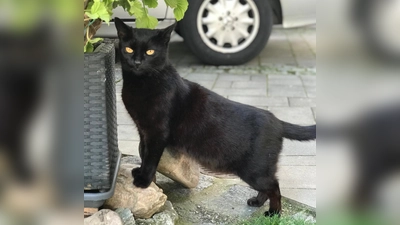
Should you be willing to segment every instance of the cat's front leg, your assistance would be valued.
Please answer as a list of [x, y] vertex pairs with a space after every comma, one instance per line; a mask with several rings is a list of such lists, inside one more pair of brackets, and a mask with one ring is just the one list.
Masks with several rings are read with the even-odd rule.
[[144, 153], [142, 157], [142, 162], [141, 167], [132, 170], [132, 175], [134, 179], [133, 184], [138, 187], [143, 188], [147, 188], [152, 182], [156, 172], [157, 167], [164, 149], [166, 146], [166, 142], [162, 140], [158, 139], [148, 139], [151, 141], [147, 141], [144, 145], [145, 149]]
[[140, 138], [139, 149], [138, 148], [140, 157], [143, 161], [144, 156], [145, 152], [144, 154], [145, 148], [145, 143], [144, 138], [142, 134], [139, 134]]

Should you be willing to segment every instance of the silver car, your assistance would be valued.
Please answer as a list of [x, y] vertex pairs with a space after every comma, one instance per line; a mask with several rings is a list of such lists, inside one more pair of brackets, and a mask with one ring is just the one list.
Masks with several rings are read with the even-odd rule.
[[[262, 51], [270, 36], [273, 24], [280, 24], [285, 28], [297, 27], [316, 23], [316, 0], [200, 0], [189, 0], [189, 6], [184, 18], [176, 25], [176, 32], [182, 37], [190, 50], [201, 60], [206, 64], [217, 65], [235, 65], [242, 64], [252, 59]], [[175, 22], [173, 11], [167, 7], [163, 0], [159, 0], [159, 6], [155, 9], [149, 9], [149, 13], [159, 19], [159, 29], [168, 26]], [[109, 26], [103, 25], [97, 33], [97, 36], [108, 37], [116, 37], [116, 31], [112, 20]], [[129, 25], [134, 26], [136, 20], [121, 8], [114, 9], [114, 16], [122, 19]]]

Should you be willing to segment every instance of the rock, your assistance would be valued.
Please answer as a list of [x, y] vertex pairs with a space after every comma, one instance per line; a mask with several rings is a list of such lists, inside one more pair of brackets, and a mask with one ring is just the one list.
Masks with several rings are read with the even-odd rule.
[[113, 196], [105, 202], [104, 207], [113, 209], [122, 208], [129, 208], [135, 218], [149, 218], [155, 213], [159, 211], [166, 201], [167, 197], [160, 188], [158, 188], [153, 182], [149, 187], [145, 189], [139, 188], [133, 185], [133, 179], [131, 174], [131, 170], [138, 166], [131, 164], [122, 164], [118, 173], [118, 175], [115, 188], [115, 192]]
[[126, 208], [120, 208], [115, 211], [116, 212], [117, 212], [122, 220], [123, 224], [126, 225], [136, 225], [135, 220], [132, 213], [130, 209]]
[[131, 156], [123, 156], [121, 159], [121, 163], [119, 164], [133, 164], [137, 166], [140, 166], [141, 164], [141, 160], [139, 156], [133, 155], [129, 155]]
[[312, 216], [307, 213], [303, 212], [299, 212], [295, 214], [294, 213], [293, 218], [298, 220], [302, 220], [309, 223], [316, 223], [316, 219]]
[[117, 213], [111, 210], [107, 209], [102, 209], [104, 210], [101, 210], [89, 217], [84, 219], [84, 225], [124, 225], [121, 219]]
[[199, 165], [193, 160], [184, 154], [174, 151], [167, 149], [165, 149], [158, 166], [157, 171], [175, 181], [179, 183], [188, 188], [194, 188], [198, 185], [199, 181], [200, 172]]
[[138, 225], [174, 225], [178, 218], [178, 214], [177, 213], [173, 207], [171, 202], [167, 200], [165, 204], [162, 208], [160, 213], [155, 214], [152, 218], [148, 219], [138, 219], [137, 222]]

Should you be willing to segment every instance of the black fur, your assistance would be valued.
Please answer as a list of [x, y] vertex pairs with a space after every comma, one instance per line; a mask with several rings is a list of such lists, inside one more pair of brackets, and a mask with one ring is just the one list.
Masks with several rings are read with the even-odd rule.
[[[122, 98], [127, 110], [136, 124], [140, 135], [140, 154], [142, 158], [141, 168], [133, 169], [134, 185], [144, 188], [149, 186], [155, 174], [158, 163], [165, 147], [169, 147], [177, 151], [181, 151], [192, 157], [204, 167], [217, 172], [232, 173], [237, 175], [260, 193], [256, 198], [249, 199], [248, 204], [252, 206], [262, 206], [266, 200], [270, 198], [270, 210], [265, 214], [270, 215], [281, 212], [281, 198], [279, 184], [275, 176], [277, 169], [278, 156], [281, 150], [283, 137], [301, 140], [308, 140], [315, 139], [315, 126], [303, 127], [281, 121], [268, 111], [231, 101], [197, 84], [181, 78], [177, 72], [168, 61], [168, 43], [173, 26], [160, 30], [134, 29], [126, 25], [116, 17], [115, 21], [120, 40], [119, 47], [124, 81], [122, 92]], [[155, 54], [149, 57], [144, 53], [149, 49], [155, 49]], [[128, 46], [133, 49], [136, 54], [127, 54], [124, 49]], [[140, 60], [140, 67], [134, 64], [135, 60]]]

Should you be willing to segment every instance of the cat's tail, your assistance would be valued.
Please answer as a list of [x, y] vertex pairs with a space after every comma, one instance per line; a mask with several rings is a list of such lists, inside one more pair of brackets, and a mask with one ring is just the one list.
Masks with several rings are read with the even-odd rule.
[[303, 141], [312, 140], [316, 139], [316, 125], [306, 126], [302, 126], [289, 123], [282, 121], [283, 127], [283, 137], [286, 138], [293, 140]]

